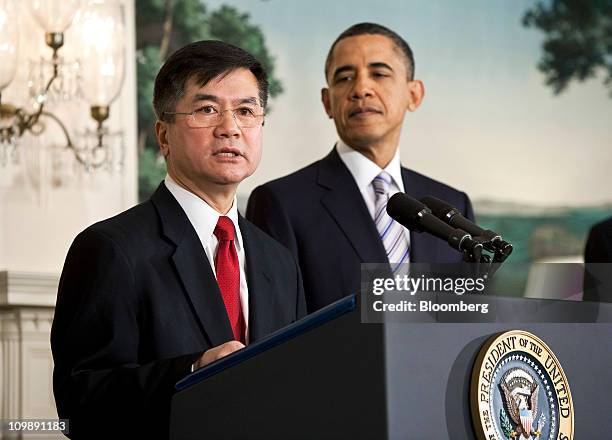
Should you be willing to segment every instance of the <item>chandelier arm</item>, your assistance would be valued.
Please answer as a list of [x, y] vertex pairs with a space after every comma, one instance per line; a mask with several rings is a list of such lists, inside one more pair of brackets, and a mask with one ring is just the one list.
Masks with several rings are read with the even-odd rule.
[[[77, 161], [86, 168], [92, 169], [96, 169], [101, 167], [105, 162], [105, 158], [94, 162], [90, 161], [87, 161], [81, 157], [81, 152], [78, 147], [74, 144], [66, 127], [59, 118], [55, 115], [47, 111], [43, 111], [40, 115], [46, 116], [55, 121], [62, 130], [65, 137], [66, 141], [65, 147], [71, 149]], [[98, 139], [100, 143], [96, 148], [101, 148], [103, 135], [99, 133], [98, 135]]]
[[41, 111], [40, 114], [50, 118], [50, 119], [54, 120], [61, 129], [65, 137], [66, 142], [65, 147], [71, 149], [73, 152], [75, 157], [79, 163], [84, 166], [88, 166], [78, 153], [77, 149], [74, 144], [66, 127], [64, 124], [57, 116], [50, 112], [45, 111]]
[[[42, 114], [51, 115], [50, 113], [44, 112], [44, 107], [46, 100], [47, 96], [54, 81], [58, 78], [59, 74], [58, 52], [58, 48], [53, 48], [53, 54], [52, 58], [53, 66], [53, 75], [49, 80], [44, 90], [44, 94], [45, 98], [39, 104], [37, 112], [30, 115], [26, 120], [28, 129], [35, 125], [39, 119]], [[65, 128], [61, 122], [56, 117], [52, 115], [52, 118], [56, 120], [62, 127], [62, 129], [66, 132]]]
[[64, 145], [68, 148], [75, 149], [75, 148], [69, 133], [65, 125], [64, 124], [57, 116], [50, 112], [46, 111], [42, 111], [41, 114], [55, 121], [57, 124], [61, 129], [66, 139], [66, 145]]

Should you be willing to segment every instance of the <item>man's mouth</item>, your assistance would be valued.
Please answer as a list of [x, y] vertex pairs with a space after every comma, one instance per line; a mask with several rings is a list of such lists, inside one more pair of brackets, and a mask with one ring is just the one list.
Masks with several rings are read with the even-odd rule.
[[356, 117], [361, 117], [370, 115], [375, 114], [383, 114], [380, 110], [375, 107], [369, 106], [363, 106], [365, 107], [360, 107], [354, 108], [349, 111], [349, 118]]
[[213, 154], [213, 156], [232, 158], [233, 157], [237, 157], [242, 156], [242, 154], [238, 148], [228, 147], [217, 150]]

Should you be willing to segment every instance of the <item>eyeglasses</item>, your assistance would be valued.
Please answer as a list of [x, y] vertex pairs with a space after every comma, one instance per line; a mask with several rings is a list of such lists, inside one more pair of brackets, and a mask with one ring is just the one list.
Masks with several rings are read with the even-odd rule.
[[188, 116], [187, 121], [188, 126], [195, 128], [215, 127], [222, 123], [224, 113], [228, 111], [232, 112], [232, 116], [238, 127], [245, 128], [251, 128], [263, 125], [265, 113], [260, 114], [256, 114], [254, 109], [247, 107], [240, 107], [233, 109], [226, 109], [221, 111], [212, 105], [207, 105], [196, 109], [191, 112], [164, 112], [164, 115], [181, 115]]

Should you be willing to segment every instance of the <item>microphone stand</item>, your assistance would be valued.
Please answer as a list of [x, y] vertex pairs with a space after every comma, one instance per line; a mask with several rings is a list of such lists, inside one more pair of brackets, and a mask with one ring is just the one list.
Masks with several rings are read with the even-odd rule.
[[[473, 272], [479, 277], [491, 278], [512, 252], [513, 248], [511, 244], [498, 238], [491, 240], [481, 236], [471, 237], [478, 245], [463, 251], [464, 256], [463, 261], [467, 262], [472, 264]], [[493, 253], [492, 257], [489, 253]], [[488, 253], [482, 252], [487, 251]]]

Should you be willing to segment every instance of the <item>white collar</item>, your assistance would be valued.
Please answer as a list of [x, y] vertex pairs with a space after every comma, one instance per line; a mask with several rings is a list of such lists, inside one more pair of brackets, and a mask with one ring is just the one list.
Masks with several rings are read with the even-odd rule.
[[[347, 167], [353, 176], [360, 190], [364, 191], [371, 183], [373, 179], [383, 171], [379, 166], [364, 155], [350, 147], [340, 139], [336, 145], [336, 149], [341, 159]], [[384, 169], [392, 178], [399, 191], [404, 192], [404, 188], [401, 171], [400, 155], [398, 147], [393, 158], [390, 162]]]
[[[167, 188], [175, 198], [184, 211], [199, 237], [200, 240], [204, 246], [209, 243], [221, 214], [200, 198], [193, 193], [180, 186], [167, 174], [164, 181]], [[237, 202], [235, 196], [232, 206], [226, 216], [232, 220], [235, 230], [235, 243], [238, 251], [241, 248], [242, 238], [239, 226], [238, 219]]]

